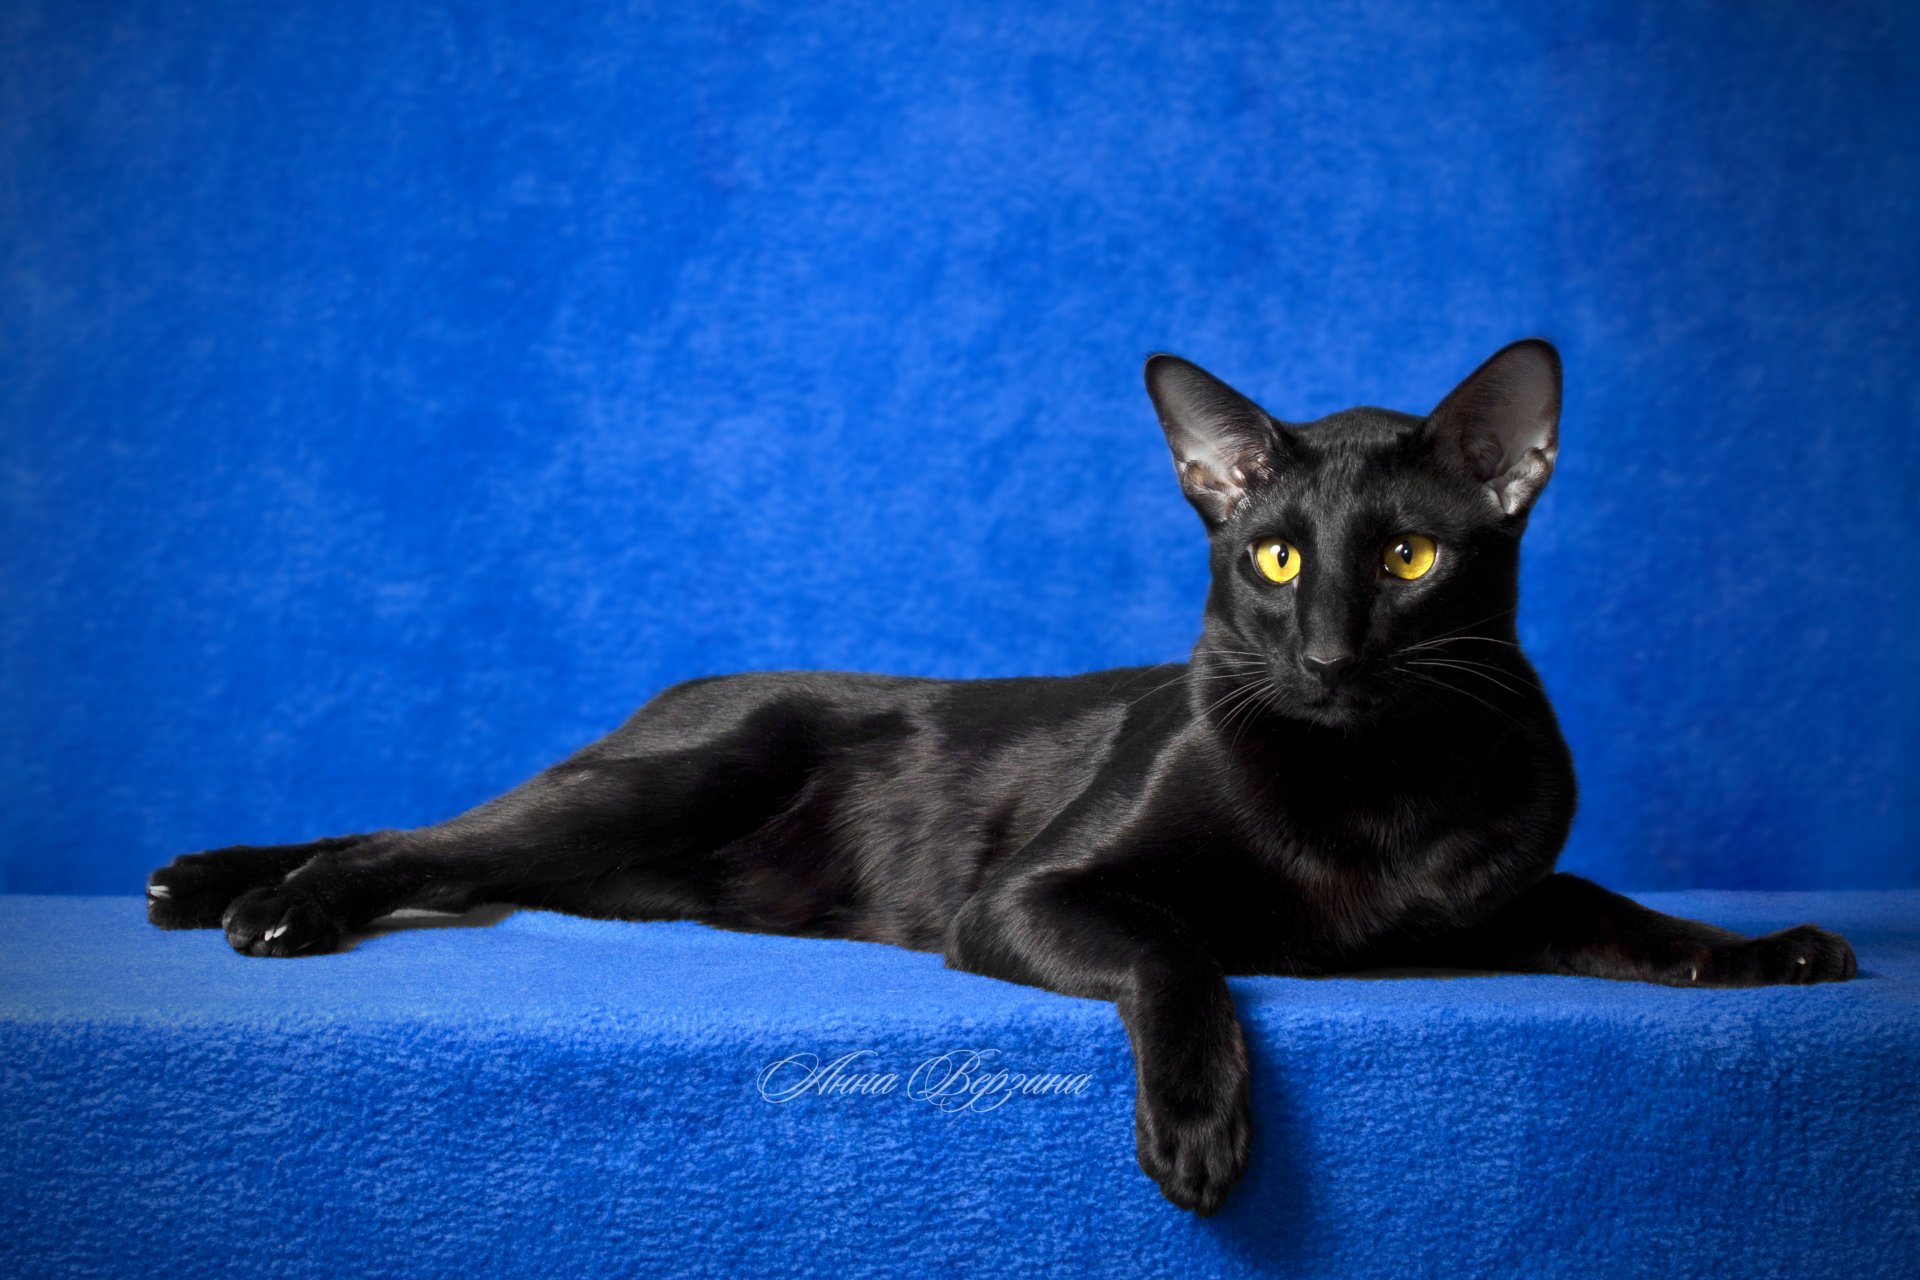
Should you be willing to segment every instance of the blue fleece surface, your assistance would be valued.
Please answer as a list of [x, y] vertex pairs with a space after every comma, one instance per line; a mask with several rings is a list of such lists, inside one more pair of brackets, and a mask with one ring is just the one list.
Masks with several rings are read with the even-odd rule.
[[7, 0], [0, 33], [0, 890], [129, 894], [176, 852], [434, 822], [495, 794], [610, 728], [669, 681], [732, 669], [818, 667], [954, 676], [1063, 672], [1183, 657], [1197, 631], [1206, 559], [1139, 381], [1142, 359], [1167, 348], [1205, 364], [1292, 419], [1364, 402], [1424, 411], [1498, 345], [1533, 332], [1559, 343], [1568, 369], [1562, 460], [1530, 532], [1520, 627], [1564, 718], [1586, 797], [1565, 865], [1617, 888], [1920, 888], [1920, 576], [1912, 564], [1920, 421], [1920, 6], [1905, 2], [1311, 0], [833, 0], [609, 3], [605, 0]]
[[[737, 935], [690, 924], [618, 924], [521, 911], [487, 927], [410, 926], [373, 934], [342, 955], [289, 962], [237, 958], [217, 933], [152, 931], [137, 899], [0, 897], [0, 1274], [222, 1276], [1052, 1274], [1371, 1276], [1886, 1276], [1920, 1275], [1920, 892], [1647, 894], [1649, 905], [1756, 932], [1812, 919], [1850, 935], [1862, 976], [1847, 986], [1711, 992], [1527, 975], [1234, 981], [1255, 1065], [1255, 1157], [1249, 1176], [1217, 1218], [1197, 1221], [1164, 1202], [1132, 1157], [1130, 1060], [1112, 1007], [944, 970], [938, 958], [870, 944]], [[974, 1109], [941, 1109], [921, 1063], [976, 1048], [1007, 1070], [1085, 1080], [1050, 1092], [980, 1092]], [[775, 1103], [759, 1087], [770, 1062], [864, 1052], [859, 1069], [898, 1077], [891, 1089], [808, 1091]]]

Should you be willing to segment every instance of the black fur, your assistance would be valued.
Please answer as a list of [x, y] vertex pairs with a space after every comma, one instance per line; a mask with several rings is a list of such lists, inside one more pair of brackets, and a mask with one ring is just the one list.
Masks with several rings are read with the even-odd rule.
[[[1226, 980], [1232, 974], [1316, 974], [1384, 964], [1466, 966], [1717, 986], [1848, 979], [1856, 966], [1845, 940], [1807, 925], [1756, 940], [1659, 914], [1553, 868], [1575, 808], [1572, 763], [1540, 684], [1515, 639], [1519, 537], [1558, 452], [1559, 361], [1549, 345], [1529, 340], [1500, 351], [1427, 417], [1356, 408], [1304, 426], [1284, 425], [1194, 365], [1160, 355], [1146, 373], [1185, 490], [1212, 540], [1212, 584], [1191, 662], [1055, 678], [949, 681], [831, 673], [750, 674], [697, 680], [665, 690], [612, 734], [501, 797], [436, 827], [182, 856], [150, 878], [149, 918], [163, 928], [223, 927], [233, 948], [252, 956], [314, 955], [402, 905], [458, 909], [489, 900], [622, 919], [689, 918], [749, 931], [866, 939], [943, 953], [951, 967], [1117, 1003], [1135, 1051], [1138, 1159], [1172, 1202], [1205, 1214], [1217, 1209], [1246, 1166], [1250, 1133], [1247, 1055]], [[1440, 552], [1427, 576], [1408, 582], [1382, 572], [1382, 549], [1409, 531], [1432, 537]], [[1277, 536], [1295, 545], [1303, 570], [1282, 586], [1261, 575], [1249, 547]]]

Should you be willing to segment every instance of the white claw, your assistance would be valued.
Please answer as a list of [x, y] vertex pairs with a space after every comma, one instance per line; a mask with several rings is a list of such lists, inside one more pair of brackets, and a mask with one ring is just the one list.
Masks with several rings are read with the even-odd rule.
[[1699, 976], [1697, 967], [1690, 968], [1690, 980], [1697, 981]]
[[263, 936], [263, 940], [270, 941], [276, 938], [286, 931], [287, 926], [284, 922], [266, 932]]
[[148, 896], [156, 898], [168, 898], [171, 892], [167, 886], [155, 884], [147, 886], [147, 892]]
[[1796, 958], [1796, 964], [1803, 966], [1807, 965], [1809, 961], [1807, 957], [1802, 956]]

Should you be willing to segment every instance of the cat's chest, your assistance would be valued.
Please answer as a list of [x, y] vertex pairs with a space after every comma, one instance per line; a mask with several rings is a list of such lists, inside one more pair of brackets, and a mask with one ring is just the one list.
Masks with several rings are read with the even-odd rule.
[[1370, 760], [1323, 761], [1292, 776], [1264, 808], [1250, 837], [1265, 893], [1282, 900], [1281, 913], [1293, 916], [1307, 941], [1323, 943], [1330, 954], [1351, 954], [1377, 939], [1430, 921], [1474, 919], [1512, 880], [1512, 841], [1503, 838], [1519, 812], [1518, 788], [1497, 786], [1484, 769], [1462, 767], [1458, 761], [1433, 767], [1385, 754]]
[[1388, 861], [1403, 864], [1444, 835], [1489, 814], [1494, 799], [1485, 787], [1485, 770], [1462, 761], [1407, 749], [1297, 754], [1275, 765], [1261, 781], [1254, 816], [1264, 831], [1304, 853], [1318, 853], [1337, 863]]

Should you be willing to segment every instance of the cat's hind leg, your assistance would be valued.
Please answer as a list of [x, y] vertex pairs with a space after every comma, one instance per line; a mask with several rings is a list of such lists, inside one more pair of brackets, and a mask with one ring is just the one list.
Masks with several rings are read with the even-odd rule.
[[244, 891], [229, 904], [219, 921], [235, 951], [258, 957], [308, 956], [339, 950], [349, 934], [400, 908], [423, 907], [459, 911], [485, 901], [525, 901], [544, 887], [597, 877], [619, 862], [636, 824], [630, 797], [613, 798], [568, 766], [561, 766], [498, 799], [445, 823], [411, 830], [386, 830], [304, 862], [281, 878]]
[[339, 949], [346, 935], [403, 906], [461, 911], [484, 902], [506, 902], [615, 919], [695, 917], [721, 900], [726, 874], [715, 852], [783, 811], [798, 786], [789, 778], [756, 769], [752, 755], [711, 748], [695, 753], [575, 759], [556, 766], [505, 795], [442, 824], [416, 829], [377, 832], [358, 843], [314, 857], [279, 881], [252, 889], [233, 901], [222, 920], [229, 944], [245, 955], [267, 957], [309, 956]]
[[899, 718], [883, 711], [867, 721], [838, 715], [803, 683], [770, 678], [731, 677], [677, 686], [649, 703], [622, 729], [485, 804], [438, 825], [380, 832], [310, 859], [280, 879], [248, 890], [230, 904], [221, 920], [233, 949], [250, 956], [309, 956], [339, 949], [346, 935], [401, 907], [461, 910], [486, 902], [507, 902], [600, 917], [630, 919], [703, 918], [726, 900], [732, 880], [728, 848], [777, 819], [809, 792], [812, 774], [842, 740], [868, 740]]
[[245, 892], [278, 882], [319, 855], [344, 851], [368, 839], [366, 835], [350, 835], [294, 844], [262, 846], [238, 845], [182, 855], [150, 874], [145, 890], [149, 922], [162, 929], [199, 929], [220, 927], [228, 907]]

